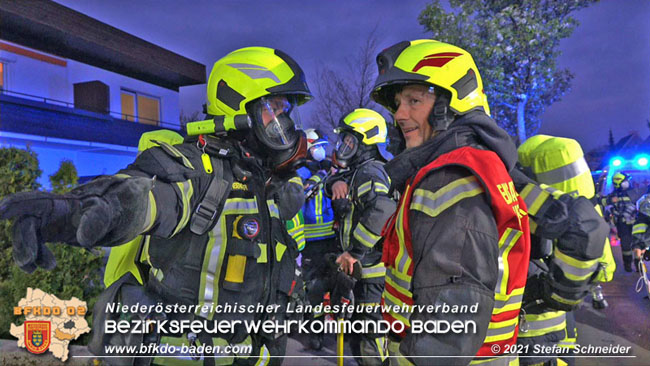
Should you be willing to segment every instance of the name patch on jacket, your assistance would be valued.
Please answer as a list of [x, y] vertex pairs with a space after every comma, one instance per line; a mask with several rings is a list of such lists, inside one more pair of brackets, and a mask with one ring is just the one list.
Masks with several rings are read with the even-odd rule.
[[241, 190], [248, 191], [248, 186], [245, 184], [238, 182], [233, 182], [232, 185], [232, 189], [235, 190]]
[[500, 193], [506, 204], [510, 205], [519, 220], [520, 221], [526, 214], [525, 210], [520, 209], [517, 198], [520, 197], [514, 186], [514, 183], [511, 181], [506, 183], [497, 184], [497, 188]]

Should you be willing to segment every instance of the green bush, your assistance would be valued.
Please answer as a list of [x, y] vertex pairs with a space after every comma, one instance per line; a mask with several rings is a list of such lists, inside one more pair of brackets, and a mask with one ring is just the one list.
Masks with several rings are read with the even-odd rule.
[[77, 171], [74, 165], [70, 160], [65, 159], [60, 162], [59, 170], [53, 174], [49, 176], [49, 178], [52, 188], [52, 192], [57, 193], [64, 193], [69, 191], [77, 185], [78, 181], [78, 176]]
[[[31, 274], [24, 273], [13, 263], [10, 229], [10, 223], [2, 220], [0, 235], [0, 297], [7, 306], [0, 307], [0, 338], [13, 338], [9, 333], [10, 323], [20, 324], [24, 319], [13, 316], [13, 307], [25, 296], [27, 287], [38, 288], [63, 300], [75, 297], [87, 302], [89, 312], [85, 319], [92, 325], [91, 311], [103, 286], [100, 276], [102, 264], [101, 252], [94, 253], [84, 249], [61, 244], [47, 244], [48, 248], [53, 252], [57, 260], [57, 267], [51, 271], [38, 269]], [[41, 187], [35, 180], [41, 175], [36, 154], [32, 151], [9, 148], [0, 150], [0, 199], [9, 194], [24, 191], [30, 191]], [[64, 193], [72, 189], [78, 182], [77, 172], [71, 161], [63, 160], [57, 172], [49, 177], [54, 193]], [[86, 334], [74, 343], [86, 343], [89, 334]]]

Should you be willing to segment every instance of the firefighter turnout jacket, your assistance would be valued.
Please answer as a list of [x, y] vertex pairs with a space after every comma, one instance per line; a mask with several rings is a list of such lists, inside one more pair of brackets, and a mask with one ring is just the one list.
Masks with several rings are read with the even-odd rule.
[[[237, 141], [205, 136], [206, 146], [198, 149], [196, 139], [176, 146], [157, 140], [158, 145], [143, 151], [135, 162], [108, 180], [123, 181], [142, 177], [155, 179], [154, 186], [144, 199], [147, 203], [146, 215], [140, 220], [114, 202], [113, 210], [120, 213], [120, 221], [140, 221], [139, 230], [122, 235], [107, 235], [101, 243], [106, 246], [119, 245], [119, 240], [132, 238], [136, 234], [144, 234], [139, 252], [135, 258], [146, 288], [165, 304], [171, 303], [198, 305], [196, 313], [178, 316], [212, 320], [261, 320], [284, 315], [282, 310], [274, 313], [235, 312], [217, 312], [218, 305], [262, 305], [278, 304], [285, 307], [292, 290], [298, 249], [296, 241], [287, 231], [286, 223], [295, 218], [304, 201], [302, 183], [298, 175], [278, 177], [263, 168], [260, 160]], [[233, 334], [199, 335], [199, 341], [204, 344], [234, 344], [251, 340], [243, 326], [235, 326]], [[215, 202], [215, 182], [221, 183], [225, 195]], [[163, 336], [162, 343], [176, 343], [184, 341]], [[92, 191], [97, 183], [91, 182], [83, 189]], [[263, 348], [258, 351], [268, 356], [268, 350]], [[272, 340], [276, 335], [263, 335]], [[154, 359], [154, 363], [166, 361]]]
[[363, 268], [362, 279], [380, 278], [382, 282], [385, 271], [381, 258], [381, 247], [377, 247], [383, 225], [394, 211], [396, 205], [389, 195], [390, 180], [384, 169], [382, 162], [371, 159], [353, 167], [353, 172], [346, 172], [330, 177], [325, 184], [327, 195], [331, 197], [331, 185], [335, 182], [342, 179], [348, 184], [348, 194], [350, 202], [349, 209], [340, 219], [338, 231], [339, 241], [342, 251], [347, 251], [355, 258], [361, 262]]
[[[531, 221], [532, 251], [528, 280], [525, 292], [518, 343], [531, 346], [522, 348], [531, 350], [533, 345], [545, 345], [544, 349], [555, 350], [554, 344], [564, 347], [576, 347], [575, 326], [568, 327], [570, 316], [565, 310], [571, 310], [581, 303], [595, 282], [610, 280], [615, 268], [607, 235], [609, 231], [598, 208], [589, 199], [593, 197], [595, 192], [594, 184], [580, 145], [575, 140], [536, 134], [518, 148], [519, 160], [529, 177], [516, 170], [511, 174], [527, 205]], [[557, 351], [545, 352], [530, 351], [520, 360], [521, 364], [535, 364], [556, 358]]]
[[299, 173], [306, 171], [302, 176], [305, 184], [310, 184], [313, 186], [320, 185], [311, 198], [307, 197], [303, 209], [305, 228], [305, 238], [307, 242], [335, 238], [335, 233], [333, 229], [334, 217], [330, 199], [325, 195], [324, 186], [321, 182], [326, 176], [324, 170], [320, 170], [313, 174], [306, 168], [300, 168]]
[[[480, 358], [475, 361], [488, 365], [492, 362], [516, 362], [516, 356], [502, 354], [506, 345], [514, 345], [517, 335], [518, 319], [526, 278], [530, 247], [528, 219], [524, 202], [516, 191], [508, 171], [516, 163], [516, 149], [506, 133], [482, 112], [471, 112], [455, 120], [451, 127], [420, 146], [406, 151], [387, 164], [387, 170], [396, 188], [402, 193], [398, 209], [384, 229], [384, 262], [386, 266], [386, 287], [381, 302], [395, 310], [384, 314], [385, 319], [391, 322], [400, 321], [408, 326], [416, 322], [439, 321], [474, 322], [477, 332], [436, 334], [425, 332], [416, 333], [410, 327], [401, 336], [400, 352], [414, 364], [468, 364], [471, 358], [438, 358], [442, 356], [498, 356], [491, 359]], [[423, 311], [415, 307], [412, 312], [401, 312], [402, 305], [469, 306], [477, 304], [475, 311]], [[435, 359], [418, 358], [435, 355]]]

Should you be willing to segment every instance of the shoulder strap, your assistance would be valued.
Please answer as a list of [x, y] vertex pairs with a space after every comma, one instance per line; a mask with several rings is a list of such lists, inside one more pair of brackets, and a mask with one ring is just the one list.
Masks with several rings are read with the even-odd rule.
[[[211, 158], [213, 169], [212, 178], [202, 201], [198, 204], [196, 209], [191, 218], [190, 225], [191, 232], [198, 235], [203, 235], [213, 227], [220, 215], [232, 187], [233, 179], [229, 161], [216, 157]], [[228, 165], [224, 170], [224, 163]]]

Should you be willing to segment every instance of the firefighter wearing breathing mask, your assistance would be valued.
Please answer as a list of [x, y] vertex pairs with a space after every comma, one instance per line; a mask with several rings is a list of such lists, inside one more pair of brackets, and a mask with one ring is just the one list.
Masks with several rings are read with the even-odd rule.
[[633, 255], [632, 244], [633, 238], [632, 231], [636, 216], [636, 210], [635, 203], [638, 198], [631, 186], [631, 175], [617, 171], [612, 177], [612, 182], [614, 187], [614, 191], [602, 199], [601, 204], [611, 213], [614, 224], [615, 224], [620, 241], [624, 268], [626, 272], [632, 272], [632, 259]]
[[[301, 252], [301, 266], [307, 298], [312, 305], [320, 304], [324, 300], [325, 293], [323, 283], [327, 282], [327, 263], [324, 259], [328, 253], [336, 252], [335, 233], [333, 229], [334, 217], [330, 199], [324, 194], [324, 182], [329, 175], [332, 164], [326, 155], [327, 139], [321, 132], [315, 129], [307, 129], [306, 133], [308, 144], [308, 157], [305, 167], [299, 168], [298, 173], [302, 176], [305, 189], [305, 203], [303, 207], [305, 245]], [[315, 350], [321, 350], [323, 341], [323, 333], [311, 333], [309, 337], [309, 347]], [[316, 322], [322, 321], [325, 314], [321, 312], [311, 313], [311, 319]]]
[[[207, 86], [207, 120], [188, 124], [188, 136], [183, 144], [173, 145], [161, 141], [141, 153], [131, 165], [111, 176], [102, 176], [64, 195], [36, 192], [17, 193], [0, 201], [0, 218], [14, 219], [13, 256], [19, 267], [30, 274], [38, 267], [54, 269], [57, 262], [44, 243], [57, 242], [88, 248], [100, 246], [110, 247], [126, 243], [139, 235], [146, 235], [136, 258], [145, 283], [141, 286], [130, 272], [113, 283], [100, 298], [95, 309], [91, 350], [101, 356], [105, 344], [139, 344], [151, 341], [178, 346], [182, 344], [220, 345], [250, 343], [255, 347], [251, 355], [175, 354], [169, 355], [197, 365], [267, 362], [280, 363], [282, 358], [269, 359], [268, 355], [283, 355], [287, 339], [277, 334], [248, 334], [241, 323], [228, 332], [172, 334], [103, 334], [103, 322], [121, 314], [107, 314], [104, 310], [108, 302], [195, 305], [193, 313], [131, 314], [146, 319], [155, 318], [214, 321], [282, 319], [284, 311], [265, 313], [217, 311], [221, 305], [285, 304], [291, 293], [297, 253], [296, 244], [284, 226], [302, 207], [304, 201], [302, 181], [295, 173], [296, 166], [305, 158], [307, 143], [297, 115], [297, 107], [312, 98], [303, 71], [291, 57], [279, 50], [262, 47], [250, 47], [233, 51], [214, 64]], [[110, 362], [169, 364], [171, 359], [151, 354], [149, 359], [131, 358], [125, 353], [124, 358]]]
[[650, 224], [650, 186], [648, 192], [641, 197], [636, 203], [637, 213], [637, 218], [633, 227], [632, 233], [634, 238], [632, 245], [632, 249], [634, 254], [634, 265], [636, 272], [640, 271], [639, 265], [642, 258], [647, 261], [650, 260], [650, 251], [647, 250], [650, 246], [650, 230], [647, 229]]
[[[355, 305], [376, 305], [380, 304], [384, 283], [385, 269], [381, 261], [382, 251], [379, 242], [381, 230], [384, 224], [396, 208], [396, 204], [389, 195], [390, 180], [383, 167], [388, 158], [379, 145], [386, 142], [387, 128], [384, 118], [378, 113], [369, 109], [356, 109], [341, 119], [336, 131], [340, 138], [332, 161], [343, 170], [327, 180], [326, 191], [332, 198], [332, 204], [338, 223], [339, 242], [343, 252], [336, 260], [342, 270], [351, 275], [356, 261], [361, 264], [361, 279], [356, 282], [353, 292]], [[366, 334], [351, 334], [350, 343], [353, 355], [362, 357], [356, 359], [360, 365], [378, 365], [386, 360], [387, 355], [384, 334], [368, 333]], [[353, 319], [370, 320], [381, 320], [381, 313], [353, 313]]]
[[[554, 364], [564, 364], [573, 365], [575, 360], [570, 349], [576, 349], [577, 333], [573, 309], [577, 308], [591, 290], [594, 308], [602, 308], [605, 303], [598, 283], [612, 281], [615, 266], [608, 238], [609, 229], [603, 219], [598, 205], [594, 206], [595, 186], [580, 144], [572, 139], [535, 134], [518, 147], [519, 162], [526, 176], [520, 176], [518, 168], [513, 177], [517, 188], [527, 205], [531, 224], [531, 260], [521, 309], [519, 331], [517, 341], [525, 351], [519, 361], [521, 365]], [[532, 350], [537, 345], [543, 346], [539, 351]]]

